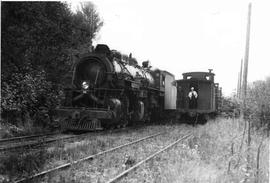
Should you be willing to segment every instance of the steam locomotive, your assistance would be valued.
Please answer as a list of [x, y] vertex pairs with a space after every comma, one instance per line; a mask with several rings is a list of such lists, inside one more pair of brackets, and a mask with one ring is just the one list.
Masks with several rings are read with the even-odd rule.
[[158, 69], [154, 69], [150, 66], [149, 61], [143, 62], [139, 67], [137, 60], [130, 55], [125, 55], [115, 50], [111, 50], [107, 45], [98, 44], [92, 53], [82, 55], [78, 60], [74, 67], [71, 85], [65, 89], [65, 99], [61, 107], [57, 109], [57, 114], [60, 118], [61, 125], [64, 130], [99, 130], [113, 126], [125, 126], [129, 123], [133, 123], [148, 122], [159, 118], [162, 113], [166, 110], [176, 110], [176, 98], [177, 92], [174, 74]]

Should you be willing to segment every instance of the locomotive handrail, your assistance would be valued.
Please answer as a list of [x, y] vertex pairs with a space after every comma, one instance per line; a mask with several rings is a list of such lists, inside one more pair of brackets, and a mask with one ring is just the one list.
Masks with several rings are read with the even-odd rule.
[[121, 69], [121, 73], [126, 73], [126, 72], [122, 72], [123, 71], [127, 71], [127, 73], [128, 74], [133, 78], [132, 74], [130, 72], [126, 67], [126, 65], [127, 65], [129, 64], [124, 65], [126, 64], [119, 64], [119, 66], [123, 69]]
[[161, 89], [150, 87], [146, 87], [149, 89], [158, 91], [163, 92], [165, 92], [160, 90]]
[[93, 108], [81, 107], [60, 107], [62, 108], [58, 108], [55, 110], [68, 109], [74, 109], [75, 108], [79, 110], [100, 110], [109, 111], [109, 109], [105, 108], [95, 108], [91, 107]]
[[63, 89], [65, 90], [80, 91], [89, 91], [102, 90], [117, 91], [124, 91], [124, 89], [113, 89], [105, 88], [101, 88], [87, 89], [88, 90], [82, 89], [73, 89], [67, 88], [69, 89]]

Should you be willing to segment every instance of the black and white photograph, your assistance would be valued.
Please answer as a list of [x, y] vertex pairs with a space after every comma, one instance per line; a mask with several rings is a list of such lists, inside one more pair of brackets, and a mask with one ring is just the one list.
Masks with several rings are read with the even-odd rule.
[[1, 1], [1, 68], [0, 159], [0, 183], [136, 183], [269, 183], [270, 123], [270, 1], [264, 0], [162, 0], [93, 0], [85, 1]]

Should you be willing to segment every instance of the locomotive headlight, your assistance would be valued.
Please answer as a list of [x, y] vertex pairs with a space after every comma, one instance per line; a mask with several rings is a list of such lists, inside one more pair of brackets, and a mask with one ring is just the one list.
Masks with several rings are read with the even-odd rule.
[[89, 88], [89, 83], [85, 81], [83, 82], [82, 83], [82, 88], [86, 90]]

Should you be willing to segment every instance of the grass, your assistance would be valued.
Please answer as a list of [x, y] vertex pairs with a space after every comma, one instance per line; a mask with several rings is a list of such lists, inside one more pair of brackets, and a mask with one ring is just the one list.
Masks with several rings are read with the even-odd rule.
[[[45, 157], [46, 161], [38, 161], [42, 159], [35, 154], [31, 157], [33, 161], [27, 161], [26, 155], [33, 154], [31, 151], [27, 152], [28, 151], [24, 152], [25, 156], [21, 156], [21, 153], [7, 154], [1, 154], [0, 159], [0, 167], [6, 171], [1, 171], [0, 178], [3, 177], [7, 180], [14, 180], [31, 173], [38, 172], [44, 170], [73, 161], [86, 156], [126, 143], [133, 141], [134, 139], [141, 138], [150, 134], [157, 133], [163, 130], [161, 126], [154, 126], [149, 127], [141, 128], [134, 130], [132, 129], [127, 131], [115, 133], [109, 133], [105, 135], [97, 135], [89, 136], [79, 140], [75, 140], [70, 142], [59, 141], [55, 143], [51, 146], [45, 149], [45, 151], [41, 150], [44, 157]], [[31, 172], [27, 170], [27, 167], [35, 167]], [[62, 182], [62, 178], [57, 177], [57, 182]], [[35, 161], [39, 162], [41, 166], [36, 166], [36, 162]], [[12, 158], [14, 157], [21, 157], [19, 158]], [[15, 167], [22, 167], [20, 168], [13, 168]], [[10, 159], [14, 159], [11, 162]], [[26, 161], [26, 164], [22, 163]], [[48, 180], [51, 180], [50, 176]]]
[[119, 138], [119, 134], [115, 140], [118, 144], [122, 144], [126, 143], [126, 138], [130, 141], [155, 133], [158, 131], [168, 130], [170, 133], [156, 137], [157, 138], [147, 140], [138, 144], [127, 147], [117, 151], [114, 153], [110, 153], [98, 158], [88, 162], [82, 164], [72, 172], [76, 175], [74, 176], [69, 176], [71, 170], [66, 171], [59, 174], [53, 181], [59, 182], [61, 177], [66, 177], [65, 181], [68, 182], [75, 180], [78, 182], [104, 182], [115, 176], [136, 163], [142, 160], [151, 154], [172, 142], [178, 137], [185, 133], [185, 129], [190, 131], [191, 127], [184, 125], [162, 125], [160, 126], [156, 126], [146, 127], [146, 129], [142, 129], [128, 133]]
[[[262, 139], [264, 140], [262, 144], [260, 156], [259, 182], [269, 182], [269, 163], [269, 137], [267, 137], [259, 131], [252, 131], [252, 141], [250, 154], [251, 158], [251, 170], [247, 173], [246, 168], [247, 164], [246, 160], [247, 154], [247, 147], [245, 141], [241, 151], [240, 151], [243, 129], [243, 121], [230, 119], [218, 119], [214, 121], [211, 121], [204, 125], [200, 125], [194, 128], [195, 137], [184, 144], [179, 144], [171, 150], [163, 154], [152, 163], [147, 163], [140, 169], [137, 172], [130, 175], [121, 182], [141, 182], [145, 180], [148, 182], [186, 182], [190, 183], [213, 182], [213, 183], [220, 182], [255, 182], [255, 175], [257, 163], [257, 153], [258, 147]], [[238, 157], [240, 160], [237, 167]]]
[[5, 138], [9, 138], [21, 136], [31, 135], [47, 133], [51, 133], [53, 131], [57, 131], [57, 129], [50, 129], [49, 126], [45, 128], [43, 126], [33, 125], [33, 121], [32, 123], [30, 119], [28, 122], [23, 125], [16, 125], [9, 123], [0, 121], [0, 139]]
[[[142, 154], [140, 153], [145, 153], [146, 150], [149, 151], [160, 148], [160, 146], [156, 147], [158, 144], [152, 143], [160, 137], [156, 137], [156, 138], [142, 142], [140, 146], [136, 145], [131, 146], [115, 152], [116, 153], [111, 153], [106, 155], [87, 163], [83, 163], [78, 171], [76, 171], [76, 175], [82, 175], [81, 174], [85, 175], [81, 177], [80, 176], [76, 176], [76, 180], [82, 182], [87, 181], [90, 177], [91, 181], [97, 181], [103, 181], [107, 179], [111, 176], [121, 172], [126, 168], [123, 166], [127, 156], [133, 160], [139, 160], [143, 158], [143, 156], [138, 156]], [[107, 135], [93, 139], [87, 143], [92, 143], [92, 145], [88, 145], [88, 151], [86, 148], [83, 152], [89, 152], [93, 149], [100, 151], [102, 146], [103, 150], [120, 145], [125, 143], [130, 142], [148, 135], [156, 133], [165, 130], [166, 126], [162, 125], [163, 126], [153, 126], [145, 128], [119, 134], [115, 134]], [[62, 177], [68, 177], [69, 172], [63, 172], [64, 176]], [[83, 169], [87, 169], [87, 172], [81, 171]], [[100, 177], [104, 174], [104, 178]], [[171, 136], [167, 134], [168, 138]], [[85, 145], [86, 142], [82, 143]], [[148, 148], [146, 148], [146, 143], [147, 145]], [[73, 179], [74, 177], [70, 178]]]
[[25, 151], [21, 153], [14, 152], [6, 154], [4, 153], [0, 154], [0, 182], [12, 182], [13, 178], [18, 176], [19, 175], [23, 177], [24, 176], [28, 176], [39, 171], [39, 170], [43, 168], [47, 158], [47, 154], [45, 149], [40, 149], [39, 151], [35, 151], [27, 152]]
[[[260, 154], [259, 183], [268, 182], [269, 178], [269, 145], [268, 147], [269, 139], [262, 130], [252, 130], [252, 138], [250, 152], [251, 162], [250, 160], [251, 169], [247, 171], [246, 168], [247, 164], [246, 159], [247, 155], [246, 132], [242, 141], [243, 137], [244, 121], [236, 119], [227, 119], [219, 118], [210, 121], [204, 125], [199, 125], [194, 127], [183, 124], [177, 124], [148, 126], [143, 128], [130, 130], [125, 132], [89, 136], [79, 141], [67, 142], [57, 142], [52, 146], [42, 151], [43, 153], [30, 154], [28, 158], [26, 154], [12, 161], [6, 157], [6, 162], [16, 162], [11, 166], [7, 164], [1, 166], [5, 173], [2, 177], [14, 178], [19, 175], [25, 175], [30, 172], [35, 172], [54, 167], [110, 148], [165, 130], [169, 131], [169, 133], [130, 147], [103, 156], [94, 160], [72, 166], [72, 168], [49, 175], [42, 179], [36, 180], [38, 182], [105, 182], [146, 157], [177, 139], [184, 133], [189, 130], [193, 131], [194, 137], [179, 144], [148, 162], [122, 180], [122, 182], [186, 182], [190, 183], [205, 182], [245, 182], [253, 182], [256, 180], [257, 162], [257, 156], [258, 148], [261, 142]], [[10, 173], [7, 169], [14, 169]], [[27, 161], [30, 157], [31, 161]]]

